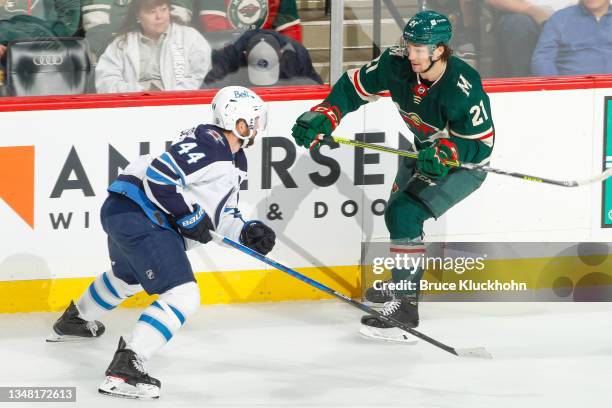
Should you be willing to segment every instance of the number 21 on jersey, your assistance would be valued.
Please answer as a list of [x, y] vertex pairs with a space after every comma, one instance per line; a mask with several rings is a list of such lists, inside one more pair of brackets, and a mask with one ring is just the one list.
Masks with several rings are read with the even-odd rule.
[[489, 119], [487, 112], [484, 105], [483, 101], [481, 100], [479, 104], [480, 105], [475, 105], [471, 107], [469, 112], [472, 116], [472, 125], [475, 126], [481, 125], [484, 121]]

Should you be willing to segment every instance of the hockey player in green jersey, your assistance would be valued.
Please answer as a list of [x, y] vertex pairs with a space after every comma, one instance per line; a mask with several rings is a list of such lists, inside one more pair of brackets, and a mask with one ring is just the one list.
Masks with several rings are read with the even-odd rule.
[[[389, 93], [401, 116], [414, 135], [418, 159], [404, 158], [399, 167], [385, 213], [385, 221], [391, 238], [390, 255], [403, 254], [420, 257], [424, 256], [425, 248], [422, 240], [424, 220], [438, 217], [480, 187], [485, 177], [485, 173], [449, 168], [444, 161], [451, 160], [474, 163], [487, 163], [493, 147], [494, 131], [488, 97], [483, 88], [479, 74], [465, 62], [453, 56], [449, 44], [452, 34], [452, 27], [448, 17], [433, 11], [422, 11], [412, 17], [404, 28], [401, 45], [387, 49], [377, 58], [359, 69], [349, 70], [339, 79], [323, 102], [299, 116], [292, 130], [292, 134], [297, 144], [312, 149], [318, 147], [317, 134], [330, 135], [344, 116], [363, 105]], [[369, 301], [385, 302], [382, 313], [415, 327], [419, 324], [418, 305], [418, 290], [390, 291], [375, 291], [371, 288], [365, 293]], [[388, 325], [374, 316], [363, 316], [360, 333], [366, 336], [383, 340], [402, 341], [408, 340], [406, 333]], [[391, 273], [393, 282], [409, 281], [418, 284], [423, 274], [423, 269], [402, 269], [394, 268]]]

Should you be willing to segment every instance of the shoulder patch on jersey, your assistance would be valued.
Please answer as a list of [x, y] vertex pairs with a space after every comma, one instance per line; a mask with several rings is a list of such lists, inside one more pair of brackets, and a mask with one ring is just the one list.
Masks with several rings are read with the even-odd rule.
[[195, 137], [198, 143], [204, 150], [207, 154], [211, 154], [217, 160], [231, 160], [231, 152], [221, 129], [213, 125], [199, 125], [195, 131]]
[[459, 77], [456, 85], [457, 85], [460, 90], [467, 96], [469, 97], [470, 93], [470, 91], [472, 88], [472, 84], [461, 74], [459, 74]]
[[217, 131], [213, 129], [207, 129], [206, 131], [216, 142], [221, 144], [224, 145], [225, 143], [224, 137]]
[[225, 146], [225, 138], [223, 134], [221, 129], [213, 125], [199, 125], [195, 131], [195, 136], [201, 138], [207, 138], [212, 140], [219, 144]]

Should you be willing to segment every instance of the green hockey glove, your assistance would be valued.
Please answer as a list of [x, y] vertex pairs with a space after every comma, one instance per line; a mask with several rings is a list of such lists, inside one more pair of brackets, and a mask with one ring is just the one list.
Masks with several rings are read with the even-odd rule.
[[330, 135], [337, 125], [339, 121], [338, 116], [330, 106], [324, 104], [313, 107], [310, 111], [302, 113], [298, 118], [292, 129], [292, 134], [297, 145], [305, 147], [309, 149], [316, 149], [320, 146], [316, 139], [318, 134]]
[[420, 172], [429, 177], [436, 179], [445, 177], [449, 171], [449, 167], [443, 163], [447, 161], [459, 161], [459, 155], [457, 147], [453, 142], [448, 139], [438, 139], [431, 146], [421, 150], [419, 153], [417, 160], [417, 167]]

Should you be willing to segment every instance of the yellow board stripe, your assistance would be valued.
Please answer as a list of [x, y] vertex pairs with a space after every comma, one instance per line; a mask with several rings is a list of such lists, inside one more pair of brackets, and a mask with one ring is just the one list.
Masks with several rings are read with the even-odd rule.
[[[247, 270], [243, 271], [231, 271], [195, 273], [200, 289], [202, 304], [216, 304], [231, 303], [330, 299], [330, 296], [280, 271], [274, 270]], [[67, 278], [20, 281], [0, 281], [0, 313], [63, 311], [71, 300], [77, 300], [95, 278]], [[343, 293], [356, 298], [360, 296], [360, 279], [359, 266], [336, 266], [320, 268], [312, 267], [296, 269], [317, 281]], [[146, 307], [156, 298], [142, 292], [125, 301], [121, 306], [130, 307]]]
[[[572, 287], [607, 285], [612, 285], [612, 258], [605, 255], [577, 256], [518, 259], [486, 260], [484, 271], [459, 274], [449, 271], [440, 272], [428, 271], [423, 277], [429, 281], [444, 282], [456, 282], [462, 279], [469, 279], [479, 283], [488, 280], [499, 280], [503, 282], [517, 281], [526, 282], [528, 290], [549, 289], [568, 282]], [[195, 273], [203, 304], [221, 304], [232, 303], [330, 299], [330, 296], [280, 271], [273, 269]], [[20, 281], [0, 281], [0, 313], [63, 311], [71, 299], [77, 300], [95, 278], [68, 278]], [[342, 266], [297, 268], [297, 270], [313, 279], [354, 298], [361, 298], [361, 273], [359, 265]], [[130, 307], [146, 307], [155, 299], [143, 292], [125, 301], [121, 306]], [[375, 279], [389, 279], [389, 272], [379, 275], [368, 273], [364, 278], [364, 288], [369, 287]]]

